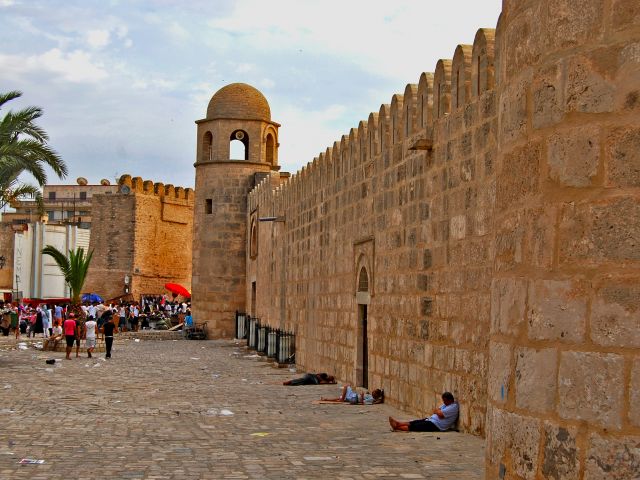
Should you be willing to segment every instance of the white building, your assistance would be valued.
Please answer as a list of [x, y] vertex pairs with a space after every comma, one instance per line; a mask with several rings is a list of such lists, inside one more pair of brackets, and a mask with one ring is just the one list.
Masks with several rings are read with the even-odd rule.
[[58, 266], [50, 256], [41, 253], [44, 246], [51, 245], [64, 252], [81, 247], [88, 251], [90, 235], [90, 230], [79, 228], [75, 225], [52, 225], [41, 222], [28, 223], [24, 230], [15, 233], [14, 244], [14, 253], [13, 290], [21, 293], [22, 298], [57, 298], [69, 296], [69, 290]]

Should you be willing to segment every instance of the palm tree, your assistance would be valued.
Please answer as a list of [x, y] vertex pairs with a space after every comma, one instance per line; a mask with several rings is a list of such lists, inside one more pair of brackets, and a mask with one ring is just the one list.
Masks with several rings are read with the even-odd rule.
[[70, 290], [71, 303], [77, 306], [80, 302], [81, 291], [85, 282], [92, 257], [93, 251], [89, 252], [86, 256], [83, 248], [79, 247], [75, 251], [69, 250], [68, 258], [63, 252], [50, 245], [46, 245], [42, 250], [42, 254], [51, 256], [59, 267]]
[[[0, 121], [0, 209], [11, 202], [27, 196], [35, 197], [38, 203], [42, 206], [42, 198], [39, 188], [33, 185], [21, 182], [18, 177], [23, 173], [30, 173], [41, 188], [48, 182], [44, 167], [48, 165], [59, 178], [65, 178], [67, 174], [67, 166], [57, 153], [47, 145], [48, 137], [45, 131], [33, 122], [44, 114], [39, 107], [27, 107], [20, 110], [7, 112]], [[21, 96], [22, 92], [16, 91], [5, 93], [0, 93], [0, 109], [8, 102]]]

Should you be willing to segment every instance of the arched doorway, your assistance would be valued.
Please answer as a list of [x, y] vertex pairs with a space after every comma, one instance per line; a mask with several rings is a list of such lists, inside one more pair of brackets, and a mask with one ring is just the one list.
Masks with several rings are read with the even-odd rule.
[[369, 364], [368, 366], [369, 354], [368, 323], [368, 309], [370, 297], [369, 292], [369, 275], [365, 266], [361, 266], [359, 270], [358, 277], [357, 293], [356, 295], [358, 314], [356, 357], [356, 379], [357, 385], [368, 389]]

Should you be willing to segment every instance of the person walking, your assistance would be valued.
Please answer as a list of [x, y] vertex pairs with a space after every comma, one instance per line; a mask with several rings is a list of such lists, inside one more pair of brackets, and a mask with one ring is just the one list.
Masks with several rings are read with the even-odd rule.
[[88, 358], [92, 358], [92, 354], [96, 344], [97, 335], [98, 331], [97, 323], [94, 319], [90, 319], [84, 323], [84, 334], [86, 345], [87, 350]]
[[77, 326], [73, 314], [70, 314], [68, 319], [64, 320], [63, 328], [66, 341], [66, 359], [70, 360], [71, 358], [70, 356], [76, 337]]
[[113, 321], [112, 315], [109, 311], [106, 315], [108, 316], [105, 323], [103, 325], [103, 334], [105, 342], [106, 352], [105, 358], [110, 359], [111, 357], [111, 353], [114, 337], [114, 332], [116, 327]]

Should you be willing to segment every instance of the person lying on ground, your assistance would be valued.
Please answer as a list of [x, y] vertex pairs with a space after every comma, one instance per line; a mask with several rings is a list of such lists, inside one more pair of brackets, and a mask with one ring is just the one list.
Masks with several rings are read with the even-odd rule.
[[352, 388], [350, 384], [345, 384], [342, 388], [341, 396], [337, 398], [321, 398], [321, 402], [360, 404], [365, 404], [369, 405], [376, 404], [384, 403], [384, 391], [380, 389], [374, 389], [371, 393], [367, 391], [360, 394]]
[[283, 385], [295, 386], [302, 385], [308, 385], [331, 384], [336, 384], [336, 381], [334, 377], [325, 373], [307, 373], [302, 377], [295, 379], [284, 381]]
[[443, 405], [438, 408], [434, 409], [433, 414], [428, 417], [407, 422], [401, 422], [389, 417], [389, 422], [393, 431], [416, 432], [434, 432], [445, 431], [453, 426], [458, 416], [459, 411], [459, 407], [453, 396], [449, 391], [442, 394]]

